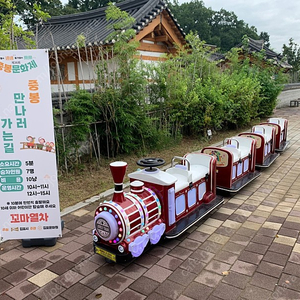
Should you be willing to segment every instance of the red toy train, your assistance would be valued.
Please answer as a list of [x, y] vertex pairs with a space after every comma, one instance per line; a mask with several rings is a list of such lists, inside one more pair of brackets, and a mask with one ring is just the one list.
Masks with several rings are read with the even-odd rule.
[[141, 159], [136, 164], [146, 168], [129, 174], [130, 182], [130, 192], [124, 194], [123, 187], [123, 182], [127, 166], [127, 162], [114, 162], [110, 166], [115, 185], [115, 191], [112, 200], [101, 203], [95, 212], [95, 227], [93, 231], [94, 251], [113, 262], [122, 262], [141, 255], [148, 246], [157, 244], [163, 238], [175, 238], [223, 203], [223, 197], [217, 194], [217, 190], [223, 190], [234, 193], [259, 176], [260, 172], [256, 170], [256, 166], [268, 167], [279, 155], [274, 151], [285, 151], [287, 144], [287, 120], [279, 118], [271, 118], [269, 122], [253, 127], [252, 132], [242, 133], [236, 137], [225, 139], [223, 147], [206, 147], [199, 152], [187, 154], [183, 157], [173, 157], [171, 167], [163, 171], [157, 168], [165, 163], [163, 159], [151, 158]]

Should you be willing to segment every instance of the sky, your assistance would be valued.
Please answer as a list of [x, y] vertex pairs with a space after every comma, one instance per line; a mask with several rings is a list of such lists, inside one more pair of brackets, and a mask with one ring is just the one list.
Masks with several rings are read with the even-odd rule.
[[[262, 32], [267, 32], [270, 37], [270, 48], [276, 52], [281, 54], [283, 44], [289, 45], [289, 39], [292, 38], [297, 45], [300, 45], [300, 0], [203, 0], [205, 7], [209, 7], [217, 11], [223, 8], [228, 11], [232, 11], [237, 15], [238, 19], [242, 20], [250, 26], [256, 26], [259, 35]], [[190, 2], [186, 0], [179, 0], [179, 3]]]

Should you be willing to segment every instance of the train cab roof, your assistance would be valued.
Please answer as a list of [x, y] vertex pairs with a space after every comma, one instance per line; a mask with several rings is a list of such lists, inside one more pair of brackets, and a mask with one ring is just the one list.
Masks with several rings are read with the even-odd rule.
[[161, 169], [155, 168], [150, 171], [146, 169], [141, 170], [128, 174], [129, 179], [139, 180], [144, 182], [148, 182], [159, 185], [164, 186], [168, 186], [174, 184], [177, 180], [177, 178], [171, 174], [168, 173], [160, 170]]

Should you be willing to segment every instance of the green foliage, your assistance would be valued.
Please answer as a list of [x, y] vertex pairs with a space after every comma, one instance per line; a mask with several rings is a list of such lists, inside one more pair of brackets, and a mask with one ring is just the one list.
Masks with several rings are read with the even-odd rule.
[[[168, 123], [167, 128], [174, 138], [184, 134], [202, 134], [210, 126], [214, 126], [218, 127], [218, 107], [214, 101], [210, 102], [209, 98], [210, 94], [205, 92], [207, 84], [214, 73], [218, 74], [218, 70], [214, 64], [209, 62], [208, 58], [211, 52], [195, 34], [188, 34], [187, 39], [194, 50], [186, 49], [178, 49], [178, 54], [175, 58], [171, 56], [168, 60], [159, 64], [151, 74], [155, 74], [156, 76], [150, 75], [153, 80], [149, 87], [151, 104], [158, 109], [164, 110], [164, 116]], [[215, 110], [216, 116], [212, 117], [212, 110]]]
[[65, 104], [64, 108], [68, 114], [71, 122], [74, 126], [70, 128], [68, 138], [68, 142], [70, 149], [79, 149], [81, 143], [87, 140], [88, 136], [91, 132], [90, 128], [90, 124], [96, 121], [98, 114], [97, 109], [95, 104], [92, 100], [92, 97], [90, 93], [84, 90], [80, 90], [75, 92], [69, 101]]
[[[47, 20], [51, 15], [43, 10], [44, 6], [41, 1], [30, 3], [30, 13], [27, 9], [29, 4], [27, 1], [21, 1], [17, 2], [10, 0], [5, 1], [1, 0], [0, 3], [0, 22], [1, 26], [0, 33], [0, 49], [18, 49], [18, 42], [23, 44], [27, 48], [34, 48], [35, 44], [33, 40], [33, 32], [30, 30], [23, 29], [20, 24], [23, 20], [27, 25], [31, 22], [27, 20], [32, 18], [32, 22], [39, 22]], [[18, 18], [16, 21], [16, 16]]]
[[288, 45], [284, 44], [283, 47], [283, 55], [287, 61], [293, 68], [290, 72], [291, 76], [291, 81], [294, 82], [299, 82], [300, 59], [300, 47], [296, 44], [292, 38], [290, 38], [289, 43]]
[[269, 42], [270, 37], [268, 33], [266, 32], [261, 32], [259, 36], [259, 37], [260, 40], [264, 40], [264, 43], [266, 47], [270, 48], [270, 40]]
[[[107, 20], [112, 22], [112, 27], [113, 31], [108, 40], [114, 40], [114, 44], [100, 54], [102, 58], [97, 67], [98, 71], [98, 89], [93, 98], [97, 106], [99, 113], [99, 119], [105, 121], [97, 126], [101, 135], [101, 143], [106, 144], [106, 154], [109, 156], [114, 156], [121, 153], [129, 153], [138, 149], [142, 152], [156, 145], [160, 138], [157, 139], [158, 133], [156, 129], [151, 126], [150, 121], [147, 115], [146, 104], [146, 88], [147, 82], [143, 64], [134, 58], [138, 44], [135, 41], [127, 42], [135, 35], [130, 26], [136, 21], [126, 13], [121, 10], [111, 3], [106, 11]], [[106, 59], [109, 55], [110, 59]]]
[[288, 62], [292, 65], [294, 70], [299, 72], [300, 68], [300, 47], [296, 44], [292, 38], [290, 38], [289, 43], [288, 45], [283, 44], [283, 56], [285, 56]]
[[141, 153], [147, 149], [148, 141], [155, 134], [155, 130], [151, 127], [142, 106], [137, 103], [136, 99], [133, 98], [124, 91], [112, 88], [108, 88], [104, 93], [98, 93], [94, 94], [94, 100], [99, 110], [100, 118], [104, 121], [98, 127], [101, 137], [102, 143], [106, 144], [107, 154], [109, 156], [115, 156], [121, 153], [130, 153], [139, 150]]
[[132, 26], [135, 22], [135, 19], [126, 12], [121, 10], [110, 2], [106, 10], [106, 18], [109, 24], [108, 28], [114, 31], [108, 36], [107, 40], [113, 42], [113, 50], [115, 55], [118, 55], [118, 63], [121, 63], [120, 69], [126, 71], [126, 66], [128, 66], [128, 60], [132, 59], [133, 55], [136, 54], [136, 49], [140, 43], [131, 41], [133, 42], [127, 42], [135, 36], [135, 32]]
[[[131, 16], [125, 11], [123, 11], [118, 8], [112, 3], [110, 2], [106, 10], [106, 20], [109, 21], [117, 21], [110, 25], [109, 26], [115, 30], [114, 34], [115, 36], [119, 34], [122, 30], [127, 30], [134, 24], [135, 20], [132, 16]], [[123, 33], [122, 37], [127, 37]]]
[[[51, 16], [57, 16], [62, 14], [63, 5], [62, 4], [60, 0], [34, 0], [36, 1], [28, 0], [24, 0], [22, 1], [17, 1], [16, 4], [17, 13], [21, 16], [22, 21], [30, 28], [40, 21], [45, 17], [45, 14], [47, 14], [46, 17]], [[38, 6], [40, 13], [42, 10], [42, 16], [38, 13], [37, 15], [37, 8]]]
[[98, 111], [96, 106], [92, 99], [92, 95], [88, 92], [84, 90], [79, 90], [74, 92], [70, 100], [64, 104], [64, 109], [69, 119], [66, 121], [72, 125], [67, 127], [58, 125], [57, 119], [59, 116], [59, 111], [54, 109], [54, 123], [56, 127], [55, 133], [57, 149], [57, 157], [60, 165], [66, 165], [66, 160], [70, 170], [72, 165], [77, 170], [80, 166], [81, 152], [87, 153], [91, 147], [91, 143], [92, 129], [91, 125], [95, 122], [98, 117]]
[[10, 0], [4, 1], [0, 1], [0, 20], [1, 24], [0, 35], [0, 50], [17, 49], [17, 40], [23, 40], [25, 44], [28, 48], [35, 46], [32, 40], [31, 41], [32, 32], [23, 30], [21, 26], [15, 24], [14, 19], [17, 13], [15, 4]]
[[36, 19], [41, 22], [41, 21], [45, 21], [49, 18], [51, 17], [49, 13], [42, 10], [42, 9], [41, 5], [40, 5], [36, 3], [34, 3], [33, 6], [33, 13]]
[[278, 77], [274, 77], [274, 72], [273, 74], [267, 69], [263, 70], [260, 70], [257, 74], [257, 78], [259, 81], [261, 88], [260, 97], [261, 95], [260, 110], [260, 115], [263, 116], [270, 116], [273, 112], [273, 111], [277, 104], [277, 98], [283, 87], [280, 83], [281, 83], [278, 79]]
[[[236, 73], [241, 77], [245, 75], [253, 80], [257, 85], [256, 89], [259, 93], [259, 105], [258, 109], [257, 114], [260, 117], [270, 116], [276, 106], [277, 102], [277, 98], [282, 89], [282, 85], [286, 79], [282, 75], [281, 71], [276, 68], [273, 61], [265, 58], [265, 50], [255, 53], [251, 53], [252, 58], [250, 62], [250, 57], [247, 57], [248, 53], [247, 38], [246, 36], [243, 40], [243, 49], [233, 49], [227, 57], [231, 62], [231, 66], [230, 71], [232, 76]], [[246, 58], [241, 62], [239, 62], [238, 57], [238, 52], [243, 51]]]
[[[157, 74], [150, 86], [150, 100], [152, 105], [164, 110], [169, 116], [168, 120], [172, 122], [168, 128], [173, 135], [187, 134], [196, 135], [204, 135], [207, 129], [213, 129], [218, 130], [222, 128], [233, 127], [238, 128], [246, 125], [261, 116], [267, 116], [271, 114], [276, 105], [276, 100], [281, 88], [281, 75], [274, 76], [276, 71], [272, 64], [264, 59], [264, 53], [259, 53], [256, 58], [256, 65], [247, 58], [241, 62], [239, 58], [239, 53], [243, 49], [233, 49], [227, 56], [228, 61], [227, 68], [221, 72], [213, 63], [209, 62], [208, 56], [212, 53], [194, 33], [187, 36], [193, 51], [180, 50], [177, 58], [171, 58], [157, 66], [152, 74]], [[163, 101], [155, 101], [155, 99], [163, 99]]]
[[203, 1], [195, 0], [185, 3], [179, 4], [178, 1], [169, 1], [169, 6], [172, 12], [176, 17], [180, 25], [181, 25], [185, 32], [189, 33], [190, 31], [197, 32], [202, 39], [209, 43], [212, 36], [211, 33], [211, 26], [209, 20], [212, 18], [213, 12], [210, 8], [205, 8]]
[[78, 48], [82, 48], [85, 47], [86, 43], [86, 39], [84, 35], [82, 34], [81, 34], [78, 36], [77, 37], [76, 43]]
[[[90, 93], [84, 90], [79, 90], [75, 92], [74, 93], [69, 101], [65, 104], [64, 109], [68, 112], [69, 112], [71, 120], [73, 124], [87, 125], [95, 121], [97, 116], [97, 110], [93, 101], [92, 102], [92, 97]], [[89, 130], [86, 130], [87, 133], [89, 133]]]
[[17, 49], [17, 39], [21, 39], [27, 44], [27, 48], [30, 48], [34, 46], [34, 42], [29, 38], [34, 35], [33, 34], [32, 32], [26, 32], [20, 27], [16, 25], [12, 22], [11, 16], [7, 15], [2, 18], [2, 25], [0, 31], [0, 50]]
[[230, 73], [232, 72], [225, 72], [222, 77], [220, 84], [220, 88], [225, 98], [224, 104], [224, 120], [227, 125], [231, 127], [233, 125], [237, 128], [248, 124], [254, 119], [258, 116], [258, 111], [260, 99], [259, 94], [260, 88], [259, 83], [256, 79], [251, 76], [248, 76], [246, 72], [236, 72]]

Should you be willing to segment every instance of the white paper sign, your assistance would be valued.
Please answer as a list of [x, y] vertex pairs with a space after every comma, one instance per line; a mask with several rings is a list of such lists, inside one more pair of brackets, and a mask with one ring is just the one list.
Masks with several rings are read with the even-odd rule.
[[48, 50], [2, 50], [0, 54], [0, 231], [0, 240], [36, 238], [49, 238], [61, 236], [61, 225], [57, 174], [55, 148], [50, 81]]

